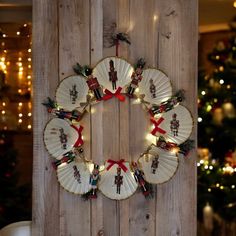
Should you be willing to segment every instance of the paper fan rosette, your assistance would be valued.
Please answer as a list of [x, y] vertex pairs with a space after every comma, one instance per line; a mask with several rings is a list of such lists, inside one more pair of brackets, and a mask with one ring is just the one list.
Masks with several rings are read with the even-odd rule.
[[109, 198], [116, 200], [120, 200], [125, 199], [129, 197], [134, 194], [138, 186], [138, 185], [130, 168], [130, 166], [129, 162], [122, 160], [118, 161], [108, 160], [105, 164], [105, 168], [100, 174], [100, 180], [98, 188], [103, 194]]
[[90, 175], [91, 175], [89, 166], [93, 164], [92, 163], [81, 161], [80, 162], [76, 161], [73, 161], [69, 163], [63, 163], [57, 167], [57, 177], [60, 184], [63, 188], [72, 193], [77, 194], [84, 194], [88, 192], [93, 188], [90, 184]]
[[75, 75], [67, 77], [61, 81], [56, 91], [56, 101], [59, 106], [63, 108], [65, 108], [69, 110], [72, 110], [79, 107], [81, 103], [85, 103], [88, 92], [88, 87], [85, 78], [79, 75]]
[[55, 158], [59, 160], [67, 153], [70, 151], [75, 147], [81, 146], [83, 143], [82, 137], [82, 133], [83, 127], [79, 125], [80, 126], [70, 124], [70, 123], [65, 120], [58, 118], [52, 118], [47, 124], [44, 131], [44, 142], [47, 149], [50, 154]]
[[166, 182], [172, 178], [176, 172], [177, 171], [178, 163], [178, 158], [174, 152], [170, 152], [156, 147], [152, 147], [152, 149], [147, 153], [140, 157], [138, 161], [140, 164], [144, 173], [146, 181], [153, 184], [160, 184]]
[[119, 87], [123, 88], [128, 84], [131, 82], [131, 76], [134, 70], [132, 66], [126, 60], [116, 57], [107, 57], [98, 63], [93, 70], [93, 76], [97, 78], [98, 82], [105, 88], [111, 91], [117, 90]]
[[167, 113], [163, 113], [157, 117], [152, 117], [151, 120], [153, 127], [151, 134], [156, 136], [158, 137], [163, 136], [169, 141], [174, 143], [178, 145], [184, 142], [188, 139], [192, 132], [193, 128], [193, 120], [191, 114], [188, 109], [181, 105], [177, 106], [171, 110], [166, 112]]
[[139, 84], [139, 94], [143, 94], [144, 96], [144, 101], [145, 101], [151, 104], [159, 104], [164, 101], [168, 100], [172, 95], [172, 88], [170, 80], [162, 71], [155, 69], [144, 69], [142, 75], [143, 78]]

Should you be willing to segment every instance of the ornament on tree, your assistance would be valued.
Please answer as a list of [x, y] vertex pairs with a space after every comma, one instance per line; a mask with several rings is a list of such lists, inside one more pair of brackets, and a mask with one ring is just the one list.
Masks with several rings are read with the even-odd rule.
[[213, 121], [215, 125], [222, 125], [222, 121], [224, 117], [222, 108], [220, 107], [215, 107], [217, 108], [213, 109]]
[[234, 106], [231, 102], [227, 102], [222, 105], [222, 106], [224, 117], [232, 119], [233, 118], [235, 118], [236, 112]]
[[203, 209], [203, 221], [205, 229], [209, 232], [211, 232], [213, 229], [213, 210], [211, 206], [210, 206], [208, 202], [205, 207]]
[[200, 148], [200, 146], [197, 150], [198, 154], [198, 159], [200, 160], [209, 161], [211, 158], [211, 154], [208, 148]]
[[227, 164], [228, 162], [229, 166], [233, 167], [231, 168], [236, 168], [236, 150], [234, 151], [230, 151], [227, 153], [226, 154], [225, 160]]

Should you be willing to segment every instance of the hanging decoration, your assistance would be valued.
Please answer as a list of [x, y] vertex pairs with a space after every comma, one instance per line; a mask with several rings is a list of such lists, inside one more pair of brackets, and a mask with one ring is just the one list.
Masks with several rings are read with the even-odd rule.
[[[56, 170], [59, 183], [66, 190], [75, 194], [80, 194], [86, 199], [93, 199], [97, 198], [97, 190], [101, 191], [105, 196], [111, 199], [118, 200], [126, 199], [134, 194], [138, 187], [146, 198], [152, 195], [152, 184], [161, 184], [171, 179], [177, 171], [180, 154], [186, 156], [194, 146], [193, 141], [188, 139], [191, 134], [193, 127], [193, 120], [190, 112], [183, 106], [178, 104], [184, 99], [183, 89], [179, 91], [173, 96], [170, 79], [162, 71], [155, 69], [145, 69], [145, 61], [140, 58], [134, 67], [125, 60], [117, 57], [108, 57], [101, 60], [93, 69], [88, 66], [81, 66], [78, 62], [73, 68], [77, 75], [70, 76], [61, 81], [56, 91], [56, 102], [49, 98], [43, 103], [47, 108], [48, 112], [56, 116], [47, 123], [44, 132], [44, 141], [46, 148], [51, 156], [55, 159], [52, 164]], [[127, 99], [133, 99], [142, 105], [150, 119], [152, 141], [145, 151], [138, 156], [137, 159], [131, 162], [123, 159], [112, 159], [104, 160], [104, 165], [100, 165], [87, 160], [83, 148], [83, 127], [80, 123], [83, 118], [84, 113], [89, 111], [91, 106], [100, 102], [105, 102], [111, 99], [116, 99], [120, 102], [124, 102]]]

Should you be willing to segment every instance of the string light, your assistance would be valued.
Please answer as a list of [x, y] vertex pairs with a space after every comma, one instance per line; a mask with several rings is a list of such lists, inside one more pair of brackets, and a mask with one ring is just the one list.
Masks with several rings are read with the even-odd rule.
[[202, 122], [203, 119], [200, 117], [198, 117], [198, 121], [199, 123]]
[[20, 35], [20, 32], [18, 30], [16, 34], [19, 35]]
[[207, 93], [203, 90], [201, 93], [203, 96]]
[[28, 50], [29, 54], [31, 51], [30, 47]]
[[32, 115], [33, 114], [29, 112], [28, 115], [28, 117], [31, 117]]
[[233, 2], [233, 7], [235, 7], [236, 9], [236, 1]]
[[219, 82], [221, 85], [224, 84], [224, 80], [222, 78]]
[[6, 34], [1, 35], [5, 38], [6, 36]]
[[20, 119], [19, 118], [18, 123], [22, 123], [22, 119]]
[[31, 129], [31, 125], [30, 124], [26, 127], [29, 129]]
[[31, 58], [28, 58], [28, 61], [31, 61]]
[[1, 114], [2, 113], [4, 115], [6, 113], [5, 110], [2, 110]]
[[27, 24], [26, 23], [22, 26], [27, 27]]
[[30, 63], [28, 66], [29, 70], [31, 67]]
[[21, 117], [24, 115], [21, 113], [19, 113], [18, 116]]

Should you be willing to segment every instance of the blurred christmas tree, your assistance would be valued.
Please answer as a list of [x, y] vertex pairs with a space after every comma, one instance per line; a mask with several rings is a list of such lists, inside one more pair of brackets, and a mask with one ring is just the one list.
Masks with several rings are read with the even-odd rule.
[[199, 71], [199, 89], [198, 110], [199, 114], [198, 121], [198, 152], [199, 156], [198, 165], [198, 214], [199, 218], [204, 217], [203, 210], [207, 203], [211, 206], [216, 215], [228, 221], [236, 220], [236, 114], [235, 110], [236, 106], [236, 35], [234, 25], [235, 21], [231, 23], [232, 31], [232, 37], [220, 40], [216, 43], [212, 52], [208, 55], [208, 59], [212, 64], [212, 72]]
[[31, 219], [31, 208], [30, 204], [31, 194], [31, 187], [27, 185], [22, 186], [18, 186], [17, 181], [18, 181], [18, 177], [16, 169], [17, 161], [17, 155], [16, 151], [13, 147], [12, 135], [6, 132], [1, 132], [0, 135], [0, 184], [1, 188], [0, 193], [0, 228], [10, 223], [23, 220], [27, 220]]

